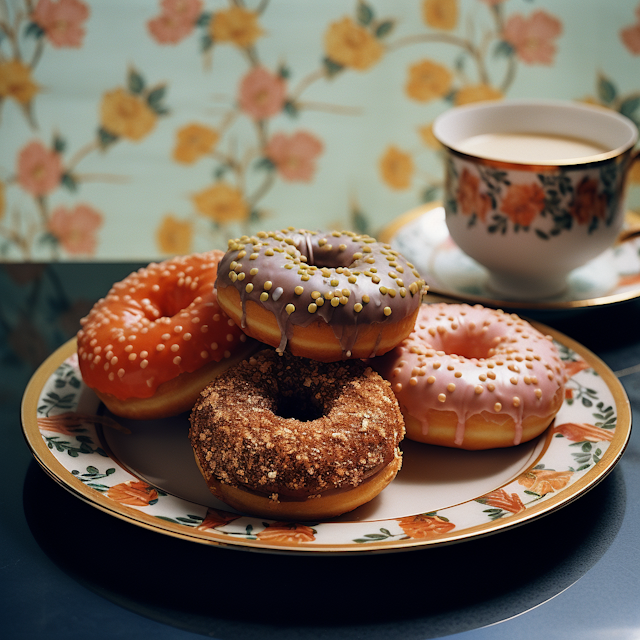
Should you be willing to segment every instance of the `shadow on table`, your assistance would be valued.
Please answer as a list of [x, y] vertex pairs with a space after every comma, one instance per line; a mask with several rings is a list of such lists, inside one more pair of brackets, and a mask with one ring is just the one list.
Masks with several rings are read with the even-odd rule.
[[35, 462], [31, 463], [24, 484], [24, 510], [31, 531], [44, 552], [65, 572], [87, 588], [122, 607], [165, 624], [223, 640], [250, 637], [287, 639], [292, 638], [433, 638], [473, 629], [508, 619], [541, 604], [571, 586], [601, 558], [617, 534], [625, 510], [626, 490], [622, 473], [618, 469], [582, 498], [539, 520], [488, 537], [446, 546], [383, 554], [299, 556], [225, 549], [179, 540], [126, 523], [82, 502], [52, 481]]

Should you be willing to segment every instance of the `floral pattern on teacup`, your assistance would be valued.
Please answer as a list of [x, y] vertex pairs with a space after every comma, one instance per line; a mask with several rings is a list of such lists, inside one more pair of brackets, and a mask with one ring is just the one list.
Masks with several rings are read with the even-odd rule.
[[611, 226], [619, 210], [625, 161], [614, 159], [578, 169], [574, 167], [553, 167], [548, 171], [521, 170], [501, 167], [486, 161], [476, 163], [456, 157], [448, 157], [446, 172], [447, 212], [454, 215], [460, 214], [468, 218], [467, 226], [471, 227], [479, 223], [484, 224], [489, 233], [525, 232], [532, 231], [545, 241], [577, 225], [587, 225], [590, 234], [603, 225]]

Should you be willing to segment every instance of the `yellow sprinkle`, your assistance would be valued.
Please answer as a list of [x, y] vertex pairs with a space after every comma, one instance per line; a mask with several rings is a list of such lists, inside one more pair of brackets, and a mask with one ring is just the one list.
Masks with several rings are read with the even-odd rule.
[[502, 408], [502, 404], [500, 402], [496, 402], [494, 405], [494, 411], [499, 412], [500, 412]]
[[335, 278], [333, 280], [332, 278], [330, 282], [331, 286], [338, 286], [339, 284], [339, 280]]
[[257, 275], [258, 271], [258, 269], [259, 268], [255, 267], [250, 270], [250, 275], [254, 276]]
[[316, 300], [317, 307], [318, 306], [323, 306], [324, 302], [324, 298], [321, 297]]
[[247, 293], [251, 293], [254, 287], [255, 286], [251, 283], [248, 283], [245, 288], [245, 290]]
[[340, 299], [337, 297], [332, 297], [331, 300], [331, 305], [334, 307], [336, 307], [340, 305]]
[[432, 384], [435, 383], [436, 379], [435, 376], [431, 375], [426, 380], [428, 384]]
[[232, 280], [230, 281], [235, 282], [237, 279], [237, 275], [235, 272], [231, 271], [228, 277]]
[[362, 300], [364, 303], [368, 303], [370, 302], [370, 298], [369, 295], [365, 294], [362, 296]]
[[514, 395], [513, 402], [513, 406], [516, 407], [520, 406], [520, 402], [521, 402], [519, 397], [515, 396]]
[[237, 278], [241, 281], [245, 279], [246, 274], [243, 272], [242, 272], [238, 274]]
[[535, 391], [535, 395], [537, 399], [541, 399], [542, 395], [542, 393], [541, 389], [536, 389]]
[[446, 400], [446, 395], [442, 393], [438, 395], [438, 400], [442, 403], [444, 403]]
[[450, 392], [454, 392], [456, 388], [456, 385], [453, 383], [449, 383], [447, 386], [447, 390]]
[[416, 377], [411, 377], [409, 381], [410, 386], [416, 386], [418, 381]]
[[357, 282], [357, 277], [353, 275], [350, 275], [348, 279], [349, 283], [354, 284]]
[[360, 303], [356, 303], [354, 306], [354, 311], [358, 313], [363, 309], [363, 305]]
[[269, 297], [269, 294], [266, 292], [262, 292], [260, 296], [260, 300], [263, 302], [267, 301]]
[[318, 291], [313, 291], [311, 294], [311, 298], [315, 300], [320, 297], [321, 297], [322, 294]]
[[313, 303], [311, 303], [308, 305], [308, 309], [309, 313], [314, 313], [316, 312], [318, 307], [317, 304]]
[[296, 295], [300, 295], [303, 293], [304, 289], [302, 286], [296, 286], [294, 290], [294, 291]]
[[484, 389], [481, 385], [477, 385], [475, 388], [475, 394], [478, 395], [482, 394], [484, 390]]
[[285, 308], [286, 312], [290, 315], [291, 314], [295, 311], [295, 307], [293, 304], [289, 303], [290, 304], [287, 304]]
[[266, 292], [272, 288], [272, 281], [267, 280], [267, 281], [264, 282], [263, 287]]
[[383, 285], [382, 284], [379, 288], [380, 293], [384, 295], [387, 294], [387, 287], [386, 287]]
[[390, 307], [386, 306], [384, 309], [384, 315], [386, 316], [390, 316], [392, 312], [392, 310]]
[[268, 256], [274, 256], [274, 252], [273, 249], [269, 248], [270, 249], [265, 250], [265, 255]]

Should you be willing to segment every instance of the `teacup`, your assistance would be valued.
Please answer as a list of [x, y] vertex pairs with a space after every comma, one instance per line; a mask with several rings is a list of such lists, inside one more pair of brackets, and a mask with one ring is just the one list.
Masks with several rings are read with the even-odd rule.
[[462, 250], [488, 270], [488, 286], [496, 293], [508, 299], [519, 300], [545, 299], [561, 294], [566, 287], [569, 273], [598, 256], [615, 243], [624, 221], [625, 184], [629, 168], [639, 154], [633, 151], [639, 132], [631, 120], [614, 111], [585, 104], [545, 100], [510, 100], [501, 102], [489, 102], [453, 108], [435, 119], [433, 132], [446, 151], [446, 174], [444, 200], [447, 224], [451, 237]]

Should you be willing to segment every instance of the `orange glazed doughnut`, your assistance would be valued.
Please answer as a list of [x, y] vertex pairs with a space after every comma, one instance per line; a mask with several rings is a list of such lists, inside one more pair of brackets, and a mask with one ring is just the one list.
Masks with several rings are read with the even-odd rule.
[[551, 339], [517, 316], [479, 306], [440, 303], [422, 305], [414, 331], [399, 347], [381, 358], [372, 359], [370, 364], [390, 381], [404, 415], [408, 438], [421, 442], [465, 449], [483, 449], [512, 446], [532, 439], [544, 431], [552, 421], [563, 403], [565, 378], [563, 364]]
[[113, 413], [127, 418], [148, 419], [175, 415], [192, 408], [200, 392], [219, 373], [256, 349], [256, 343], [248, 339], [218, 306], [214, 285], [218, 264], [223, 252], [213, 251], [175, 258], [140, 269], [113, 286], [106, 297], [96, 303], [86, 318], [81, 319], [82, 328], [77, 335], [79, 363], [83, 379]]
[[327, 362], [350, 358], [364, 358], [385, 353], [398, 344], [412, 330], [425, 288], [423, 281], [414, 267], [388, 245], [379, 243], [369, 236], [346, 232], [323, 233], [290, 228], [279, 232], [261, 232], [254, 236], [229, 241], [229, 249], [221, 261], [216, 286], [221, 307], [249, 335], [284, 352], [287, 347], [295, 355]]
[[267, 349], [223, 373], [204, 390], [191, 415], [190, 439], [197, 463], [212, 493], [227, 504], [243, 513], [270, 518], [300, 520], [319, 520], [346, 513], [371, 500], [388, 485], [400, 469], [402, 457], [398, 446], [404, 435], [403, 418], [389, 383], [361, 361], [323, 363]]

